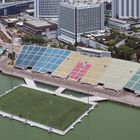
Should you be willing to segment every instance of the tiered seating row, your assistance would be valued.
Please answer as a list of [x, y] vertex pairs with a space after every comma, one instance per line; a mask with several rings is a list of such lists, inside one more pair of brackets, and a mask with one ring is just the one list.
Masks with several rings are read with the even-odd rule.
[[116, 90], [120, 90], [124, 87], [135, 91], [140, 92], [140, 65], [137, 63], [117, 59], [109, 58], [103, 58], [91, 57], [83, 55], [82, 56], [79, 52], [75, 52], [61, 49], [52, 48], [48, 48], [31, 46], [23, 46], [19, 55], [16, 61], [16, 65], [14, 66], [21, 68], [30, 68], [34, 71], [42, 73], [51, 73], [52, 76], [60, 77], [60, 78], [73, 80], [75, 81], [79, 81], [82, 83], [94, 85], [98, 85], [100, 82], [106, 88], [114, 89]]
[[127, 61], [116, 59], [112, 59], [112, 62], [110, 66], [108, 67], [103, 75], [103, 76], [99, 81], [99, 82], [104, 83], [104, 87], [113, 89], [118, 90], [122, 89], [129, 80], [136, 72], [140, 67], [140, 65], [137, 63], [135, 63]]
[[76, 81], [79, 81], [85, 74], [91, 66], [91, 64], [83, 63], [78, 63], [72, 71], [69, 76], [69, 79]]
[[137, 73], [133, 75], [133, 76], [128, 82], [125, 86], [125, 88], [133, 91], [136, 93], [140, 94], [140, 69], [136, 72]]
[[70, 53], [70, 51], [56, 48], [48, 48], [42, 47], [32, 46], [26, 45], [28, 46], [23, 46], [21, 51], [18, 57], [17, 58], [15, 66], [21, 68], [30, 68], [34, 71], [42, 73], [47, 73], [47, 72], [51, 73], [67, 58]]

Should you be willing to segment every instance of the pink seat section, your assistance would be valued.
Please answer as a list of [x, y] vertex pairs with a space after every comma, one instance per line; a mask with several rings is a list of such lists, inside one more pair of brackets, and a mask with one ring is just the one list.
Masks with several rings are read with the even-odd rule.
[[74, 68], [70, 74], [68, 79], [74, 80], [75, 81], [79, 81], [85, 74], [91, 66], [91, 64], [83, 63], [81, 63], [81, 62], [77, 64]]

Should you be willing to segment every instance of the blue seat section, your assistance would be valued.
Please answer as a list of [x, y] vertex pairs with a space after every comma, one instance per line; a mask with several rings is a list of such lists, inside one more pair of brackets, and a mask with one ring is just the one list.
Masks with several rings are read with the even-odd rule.
[[46, 48], [36, 47], [32, 45], [26, 45], [24, 46], [23, 46], [16, 60], [16, 64], [15, 65], [16, 67], [25, 68], [31, 67], [32, 68], [37, 62], [40, 58], [44, 52]]
[[23, 46], [16, 60], [16, 62], [15, 66], [21, 68], [32, 68], [32, 70], [38, 72], [43, 73], [47, 73], [47, 72], [51, 73], [63, 62], [65, 58], [67, 58], [70, 53], [70, 51], [57, 48], [51, 48], [39, 47], [31, 45], [27, 45]]
[[64, 50], [56, 48], [46, 48], [45, 52], [43, 54], [40, 58], [40, 59], [33, 68], [32, 70], [37, 72], [44, 73], [48, 73], [46, 72], [52, 73], [64, 60], [70, 53], [70, 51], [66, 50]]

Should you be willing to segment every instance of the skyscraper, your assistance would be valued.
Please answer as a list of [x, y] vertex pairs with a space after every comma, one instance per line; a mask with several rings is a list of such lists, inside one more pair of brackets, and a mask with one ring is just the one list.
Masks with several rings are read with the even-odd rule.
[[90, 32], [98, 30], [103, 30], [104, 28], [104, 6], [103, 4], [85, 3], [62, 3], [60, 4], [59, 15], [59, 34], [58, 39], [59, 39], [66, 42], [66, 40], [69, 42], [73, 43], [77, 42], [80, 37], [81, 34]]
[[112, 0], [112, 18], [118, 18], [122, 19], [135, 18], [135, 19], [140, 18], [140, 0]]
[[34, 4], [35, 12], [35, 18], [49, 18], [58, 17], [58, 8], [61, 1], [62, 0], [35, 0]]

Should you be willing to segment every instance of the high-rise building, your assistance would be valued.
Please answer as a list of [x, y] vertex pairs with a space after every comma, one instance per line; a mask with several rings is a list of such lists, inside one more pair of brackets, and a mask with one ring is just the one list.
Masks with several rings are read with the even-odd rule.
[[61, 1], [62, 0], [34, 0], [35, 15], [35, 18], [49, 18], [58, 17], [58, 8]]
[[140, 18], [140, 0], [112, 0], [112, 18], [118, 18], [123, 19], [134, 18], [138, 19], [136, 18]]
[[66, 3], [66, 2], [60, 4], [59, 13], [59, 26], [58, 24], [59, 32], [58, 39], [65, 42], [69, 43], [69, 42], [73, 43], [73, 44], [79, 40], [80, 40], [80, 35], [84, 33], [87, 33], [92, 32], [98, 30], [103, 30], [104, 28], [104, 6], [103, 4], [85, 3]]

